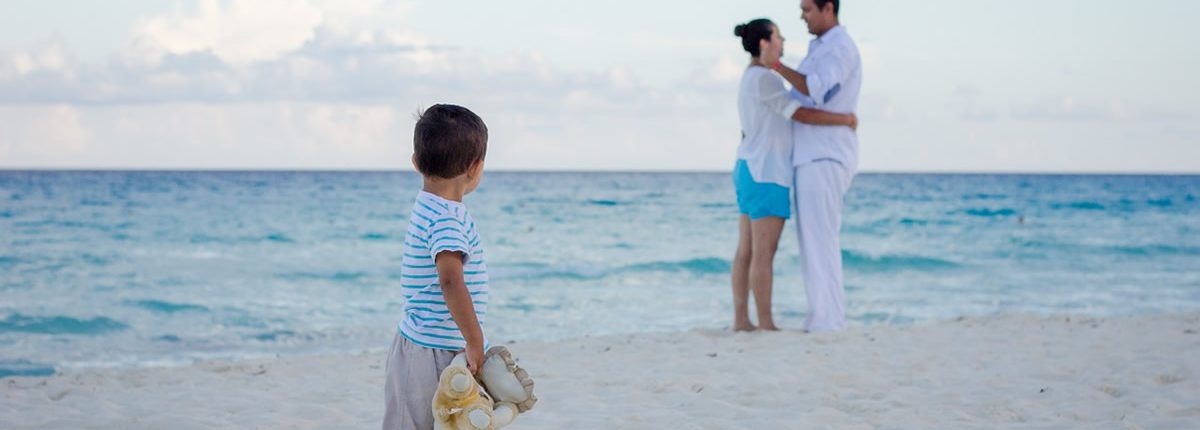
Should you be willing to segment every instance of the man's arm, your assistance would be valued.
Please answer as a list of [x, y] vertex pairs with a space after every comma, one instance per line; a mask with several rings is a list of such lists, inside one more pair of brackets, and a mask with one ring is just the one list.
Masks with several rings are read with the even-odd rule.
[[779, 79], [769, 74], [763, 74], [759, 82], [759, 96], [761, 101], [766, 104], [769, 109], [792, 120], [807, 124], [835, 126], [848, 126], [855, 129], [858, 119], [852, 114], [844, 114], [825, 111], [818, 109], [803, 107], [800, 101], [793, 99], [783, 86]]
[[466, 351], [467, 366], [472, 373], [477, 373], [483, 361], [483, 333], [477, 318], [470, 293], [466, 285], [463, 270], [464, 254], [456, 251], [444, 251], [436, 255], [436, 262], [440, 286], [449, 311], [467, 344]]
[[809, 97], [819, 106], [827, 103], [839, 92], [842, 82], [849, 76], [850, 66], [842, 52], [833, 51], [802, 63], [798, 69], [792, 69], [780, 63], [776, 63], [769, 66], [794, 87], [796, 91]]
[[780, 62], [777, 62], [770, 67], [780, 75], [799, 92], [807, 96], [811, 96], [808, 86], [806, 76], [784, 65]]
[[801, 107], [794, 112], [791, 118], [795, 121], [807, 124], [818, 125], [841, 126], [847, 126], [856, 129], [857, 125], [857, 117], [853, 114], [842, 114], [834, 113], [817, 109]]

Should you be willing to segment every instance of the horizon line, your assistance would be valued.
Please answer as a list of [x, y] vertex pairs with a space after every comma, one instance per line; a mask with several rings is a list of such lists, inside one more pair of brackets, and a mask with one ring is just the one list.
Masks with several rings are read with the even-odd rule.
[[[166, 168], [148, 167], [11, 167], [0, 166], [0, 172], [118, 172], [243, 173], [418, 173], [412, 169], [358, 168], [283, 168], [261, 167], [230, 167], [226, 168], [202, 167]], [[981, 171], [924, 170], [862, 170], [855, 174], [906, 175], [1024, 175], [1047, 176], [1200, 176], [1200, 171], [1193, 172], [1121, 171], [1030, 171], [1010, 170]], [[582, 169], [574, 170], [552, 169], [521, 169], [489, 169], [488, 173], [530, 173], [563, 174], [593, 173], [598, 174], [705, 174], [730, 173], [730, 170], [676, 169], [661, 170], [624, 169]]]

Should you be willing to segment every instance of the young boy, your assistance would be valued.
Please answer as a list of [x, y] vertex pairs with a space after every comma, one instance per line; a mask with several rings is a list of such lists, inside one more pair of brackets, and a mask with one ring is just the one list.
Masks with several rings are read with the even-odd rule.
[[435, 105], [421, 113], [415, 128], [413, 164], [423, 177], [423, 187], [415, 200], [405, 241], [401, 275], [402, 292], [405, 298], [404, 315], [390, 350], [386, 365], [384, 430], [431, 430], [433, 426], [432, 402], [441, 372], [458, 352], [465, 353], [470, 372], [477, 373], [482, 363], [485, 343], [482, 327], [488, 301], [488, 278], [478, 230], [461, 199], [477, 188], [482, 176], [488, 135], [485, 123], [469, 109], [453, 105]]

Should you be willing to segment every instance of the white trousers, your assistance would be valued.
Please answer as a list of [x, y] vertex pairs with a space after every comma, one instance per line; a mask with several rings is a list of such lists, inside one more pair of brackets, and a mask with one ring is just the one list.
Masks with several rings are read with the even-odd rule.
[[844, 195], [848, 190], [854, 174], [838, 162], [831, 160], [822, 160], [795, 166], [793, 201], [803, 275], [809, 309], [805, 324], [807, 331], [831, 331], [845, 328], [845, 302], [843, 282], [842, 259], [839, 235]]

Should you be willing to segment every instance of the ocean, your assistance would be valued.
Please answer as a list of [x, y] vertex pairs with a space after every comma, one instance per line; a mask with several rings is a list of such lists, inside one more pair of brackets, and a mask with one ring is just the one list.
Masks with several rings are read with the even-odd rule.
[[[45, 376], [69, 368], [187, 364], [199, 359], [237, 359], [308, 353], [382, 350], [389, 345], [404, 302], [399, 285], [403, 237], [420, 177], [411, 172], [162, 172], [0, 171], [0, 376]], [[861, 174], [846, 197], [842, 238], [849, 317], [854, 325], [930, 323], [959, 317], [1018, 313], [1111, 316], [1199, 311], [1200, 307], [1200, 176]], [[465, 198], [482, 233], [493, 288], [486, 332], [492, 342], [728, 327], [732, 316], [729, 272], [737, 234], [737, 214], [728, 173], [532, 173], [488, 172], [480, 189]], [[793, 224], [787, 224], [776, 261], [775, 314], [782, 328], [799, 328], [806, 311]]]

